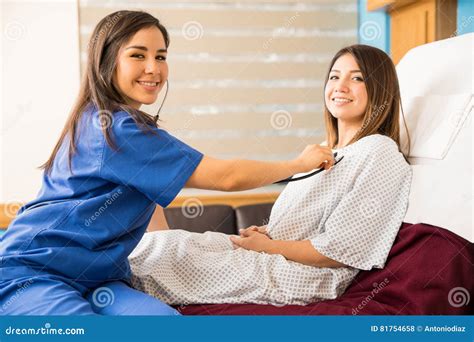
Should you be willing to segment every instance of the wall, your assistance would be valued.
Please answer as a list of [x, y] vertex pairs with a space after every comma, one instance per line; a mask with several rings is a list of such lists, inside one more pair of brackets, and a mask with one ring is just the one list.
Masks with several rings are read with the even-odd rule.
[[390, 54], [390, 18], [384, 10], [373, 11], [367, 12], [367, 0], [358, 0], [358, 38], [360, 44], [364, 44], [376, 47]]
[[474, 32], [474, 0], [458, 0], [457, 19], [457, 35], [459, 35], [467, 33]]
[[1, 1], [2, 53], [2, 88], [0, 92], [2, 97], [0, 136], [1, 157], [0, 162], [0, 203], [17, 200], [26, 201], [35, 197], [41, 183], [41, 171], [36, 168], [47, 159], [58, 137], [77, 92], [79, 83], [79, 55], [77, 5], [73, 0], [61, 1]]

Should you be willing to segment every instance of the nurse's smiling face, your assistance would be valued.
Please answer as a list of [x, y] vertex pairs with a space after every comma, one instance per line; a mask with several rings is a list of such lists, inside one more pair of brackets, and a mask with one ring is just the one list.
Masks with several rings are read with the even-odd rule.
[[325, 89], [325, 102], [328, 109], [331, 114], [340, 121], [356, 125], [362, 124], [364, 115], [368, 102], [368, 96], [366, 87], [359, 67], [354, 57], [350, 54], [345, 54], [337, 59], [330, 71], [329, 77]]
[[129, 105], [137, 109], [143, 104], [151, 104], [155, 102], [168, 77], [168, 66], [166, 60], [167, 50], [164, 38], [162, 32], [155, 26], [139, 30], [120, 50], [117, 59], [117, 64], [114, 76], [114, 83], [118, 90], [124, 97]]

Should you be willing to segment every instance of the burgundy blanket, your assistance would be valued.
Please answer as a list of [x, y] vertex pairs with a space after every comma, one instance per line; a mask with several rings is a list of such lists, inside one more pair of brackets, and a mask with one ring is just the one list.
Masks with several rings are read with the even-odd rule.
[[177, 307], [183, 315], [465, 315], [474, 313], [474, 267], [474, 244], [445, 229], [425, 224], [412, 224], [403, 223], [389, 255], [384, 270], [361, 271], [343, 295], [337, 299], [316, 302], [306, 306], [289, 305], [280, 307], [270, 305], [242, 304], [193, 305]]

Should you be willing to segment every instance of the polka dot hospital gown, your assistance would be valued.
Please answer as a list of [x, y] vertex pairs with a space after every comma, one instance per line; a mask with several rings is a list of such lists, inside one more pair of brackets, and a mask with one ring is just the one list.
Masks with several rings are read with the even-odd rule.
[[337, 268], [329, 268], [309, 266], [285, 259], [282, 255], [273, 255], [246, 250], [242, 248], [234, 249], [228, 235], [216, 232], [194, 233], [179, 229], [147, 233], [129, 258], [132, 270], [132, 283], [134, 287], [170, 304], [217, 303], [250, 303], [279, 305], [294, 304], [303, 305], [323, 299], [333, 299], [341, 295], [359, 271], [383, 267], [406, 212], [411, 181], [411, 170], [392, 139], [379, 134], [366, 137], [337, 151], [338, 157], [345, 156], [333, 169], [300, 181], [289, 183], [274, 204], [267, 229], [271, 238], [279, 240], [310, 240], [315, 249], [324, 255], [348, 266]]

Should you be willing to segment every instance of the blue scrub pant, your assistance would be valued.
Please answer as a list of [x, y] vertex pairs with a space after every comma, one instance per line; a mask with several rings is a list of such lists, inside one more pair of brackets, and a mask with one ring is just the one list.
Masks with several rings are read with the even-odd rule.
[[0, 285], [0, 315], [7, 315], [126, 315], [179, 315], [179, 312], [155, 298], [131, 288], [123, 282], [117, 281], [105, 283], [101, 286], [86, 293], [81, 293], [78, 289], [55, 277], [43, 276], [38, 276], [33, 278], [3, 282]]

